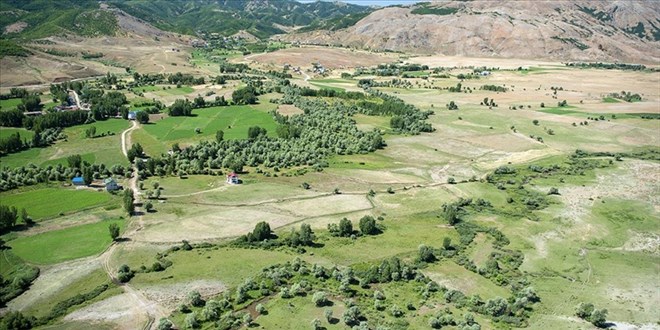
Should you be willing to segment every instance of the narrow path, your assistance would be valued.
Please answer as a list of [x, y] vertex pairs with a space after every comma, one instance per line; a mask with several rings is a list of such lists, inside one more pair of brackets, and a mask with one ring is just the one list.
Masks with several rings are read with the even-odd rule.
[[126, 156], [127, 156], [128, 146], [131, 142], [129, 133], [133, 130], [137, 129], [139, 127], [137, 121], [132, 121], [132, 126], [129, 128], [123, 131], [121, 135], [121, 143], [122, 153]]
[[[116, 271], [111, 268], [110, 261], [111, 257], [117, 248], [119, 244], [126, 244], [119, 242], [115, 242], [102, 254], [98, 257], [101, 262], [103, 268], [112, 282], [122, 288], [125, 293], [129, 295], [139, 304], [141, 311], [147, 314], [149, 321], [144, 325], [143, 329], [153, 329], [156, 325], [155, 321], [163, 317], [167, 317], [169, 313], [165, 308], [161, 306], [156, 302], [147, 298], [141, 291], [133, 287], [128, 283], [121, 283], [116, 276]], [[129, 223], [129, 228], [123, 233], [122, 237], [129, 240], [135, 233], [144, 227], [142, 214], [136, 210], [137, 217], [133, 219], [132, 223]], [[131, 143], [130, 133], [141, 126], [134, 120], [131, 127], [122, 132], [121, 137], [121, 145], [122, 153], [127, 156], [128, 147]], [[139, 204], [139, 192], [137, 188], [137, 168], [133, 163], [133, 170], [134, 174], [129, 181], [130, 188], [135, 192], [135, 203]]]

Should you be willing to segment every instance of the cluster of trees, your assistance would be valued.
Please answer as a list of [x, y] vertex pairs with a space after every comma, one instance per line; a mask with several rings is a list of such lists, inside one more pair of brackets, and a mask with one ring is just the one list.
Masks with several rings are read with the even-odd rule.
[[25, 96], [24, 95], [21, 99], [21, 103], [17, 106], [18, 110], [25, 112], [32, 112], [41, 111], [43, 107], [40, 97], [38, 94], [29, 94]]
[[127, 149], [127, 157], [129, 161], [129, 162], [133, 163], [136, 158], [141, 158], [144, 156], [144, 152], [143, 147], [138, 143], [134, 143], [128, 151]]
[[243, 63], [231, 63], [224, 61], [220, 63], [219, 68], [220, 73], [239, 73], [246, 72], [250, 70], [248, 65]]
[[192, 74], [183, 74], [180, 72], [176, 72], [178, 73], [171, 74], [167, 77], [167, 81], [171, 84], [180, 85], [201, 85], [205, 83], [204, 77], [195, 78]]
[[[22, 116], [21, 120], [23, 127], [37, 131], [41, 131], [50, 128], [62, 128], [93, 122], [93, 118], [90, 117], [88, 111], [77, 111], [55, 112], [46, 114], [41, 116], [32, 117]], [[0, 114], [0, 124], [2, 124], [2, 117]], [[11, 127], [20, 127], [20, 124]]]
[[390, 125], [393, 130], [402, 133], [415, 135], [424, 132], [432, 132], [435, 130], [430, 123], [426, 121], [430, 115], [435, 113], [432, 111], [422, 111], [412, 105], [405, 103], [400, 99], [390, 95], [381, 92], [377, 90], [368, 90], [369, 95], [383, 99], [381, 104], [365, 101], [359, 102], [358, 107], [358, 112], [368, 115], [384, 115], [391, 116]]
[[107, 118], [114, 117], [121, 113], [122, 118], [127, 119], [129, 108], [125, 105], [129, 103], [125, 95], [121, 92], [111, 91], [104, 95], [100, 95], [94, 92], [86, 93], [86, 97], [92, 104], [91, 111], [92, 115], [95, 120], [102, 120]]
[[0, 94], [0, 100], [5, 100], [13, 98], [21, 98], [28, 95], [29, 93], [26, 89], [22, 88], [12, 87], [14, 88], [11, 88], [9, 93], [5, 94]]
[[0, 155], [18, 152], [24, 150], [35, 147], [42, 147], [50, 145], [56, 141], [65, 138], [65, 136], [62, 132], [61, 128], [48, 128], [44, 130], [35, 132], [34, 136], [29, 140], [23, 140], [18, 132], [12, 134], [7, 137], [0, 140]]
[[237, 140], [205, 141], [181, 150], [174, 150], [174, 155], [168, 155], [163, 158], [154, 157], [150, 167], [140, 167], [140, 178], [153, 175], [210, 173], [212, 169], [227, 168], [240, 172], [244, 166], [288, 167], [306, 165], [315, 166], [320, 170], [323, 166], [325, 157], [335, 154], [352, 154], [372, 152], [384, 145], [380, 131], [365, 132], [358, 130], [351, 116], [358, 110], [337, 101], [331, 105], [319, 100], [307, 99], [299, 99], [295, 105], [304, 110], [304, 114], [291, 117], [275, 116], [279, 124], [300, 128], [299, 133], [287, 139], [274, 139], [261, 134], [252, 139]]
[[177, 99], [168, 109], [168, 114], [171, 116], [191, 116], [192, 114], [193, 104], [189, 101], [186, 99]]
[[480, 88], [481, 90], [485, 90], [499, 92], [507, 92], [508, 90], [508, 88], [502, 86], [492, 85], [483, 85]]
[[61, 164], [39, 167], [31, 163], [24, 166], [13, 168], [9, 168], [5, 167], [0, 170], [0, 191], [6, 191], [23, 186], [27, 186], [54, 181], [67, 181], [83, 173], [83, 167], [88, 168], [87, 173], [92, 175], [94, 179], [99, 179], [102, 177], [108, 177], [112, 175], [130, 175], [132, 168], [116, 165], [107, 168], [105, 164], [89, 164], [81, 160], [77, 165], [73, 166], [69, 165], [68, 167]]
[[641, 71], [646, 69], [646, 65], [637, 64], [615, 63], [606, 63], [598, 62], [594, 63], [580, 62], [569, 62], [564, 65], [571, 67], [590, 68], [609, 69], [607, 70], [613, 69], [622, 70]]
[[339, 223], [337, 224], [334, 223], [328, 224], [328, 230], [332, 236], [341, 237], [355, 237], [359, 234], [364, 235], [376, 235], [382, 232], [382, 228], [380, 228], [373, 217], [368, 215], [362, 217], [359, 221], [359, 225], [360, 233], [355, 232], [351, 221], [346, 218], [341, 219]]
[[31, 226], [34, 222], [29, 216], [25, 208], [21, 209], [20, 214], [17, 208], [13, 206], [8, 206], [0, 203], [0, 233], [7, 232], [15, 228], [19, 219], [27, 226]]
[[489, 101], [488, 97], [485, 97], [481, 103], [480, 101], [480, 105], [483, 105], [491, 107], [495, 107], [499, 106], [493, 101], [495, 100], [491, 98]]
[[366, 90], [366, 94], [357, 92], [344, 92], [325, 89], [315, 90], [308, 88], [301, 88], [293, 86], [279, 86], [285, 95], [279, 102], [285, 104], [294, 104], [298, 102], [301, 96], [333, 97], [348, 100], [357, 100], [355, 112], [373, 116], [379, 115], [384, 116], [393, 116], [389, 125], [397, 132], [407, 134], [418, 134], [421, 132], [430, 132], [434, 131], [433, 127], [426, 121], [433, 111], [422, 111], [415, 107], [402, 101], [401, 99], [395, 97], [370, 88], [373, 80], [368, 79], [359, 81], [358, 85]]
[[[281, 238], [273, 234], [269, 224], [263, 221], [256, 224], [253, 231], [236, 239], [232, 244], [236, 246], [251, 246], [264, 248], [268, 249], [286, 245], [293, 248], [309, 247], [314, 246], [315, 235], [311, 228], [308, 224], [301, 224], [299, 231], [294, 228], [292, 228], [289, 234]], [[299, 251], [304, 252], [304, 250]]]
[[407, 88], [412, 88], [412, 83], [408, 80], [396, 78], [386, 81], [375, 81], [372, 79], [360, 79], [358, 82], [358, 87], [365, 88], [370, 87], [368, 88], [375, 87], [384, 87]]
[[463, 92], [462, 85], [463, 84], [459, 82], [456, 86], [452, 86], [448, 88], [448, 91], [451, 92], [455, 93], [459, 93]]
[[586, 303], [582, 302], [576, 308], [576, 315], [580, 318], [590, 322], [596, 326], [600, 328], [605, 328], [607, 325], [606, 320], [608, 312], [607, 309], [596, 309], [594, 305], [590, 303]]
[[232, 94], [232, 100], [234, 104], [257, 104], [257, 99], [258, 93], [254, 86], [248, 86], [246, 87], [235, 90]]
[[374, 68], [367, 69], [363, 68], [357, 69], [354, 74], [355, 76], [362, 75], [391, 76], [398, 76], [410, 71], [425, 71], [430, 69], [427, 65], [411, 64], [396, 64], [381, 64]]
[[607, 96], [614, 98], [623, 100], [630, 103], [634, 102], [638, 102], [642, 101], [642, 97], [638, 93], [632, 94], [631, 92], [621, 91], [621, 93], [611, 93]]

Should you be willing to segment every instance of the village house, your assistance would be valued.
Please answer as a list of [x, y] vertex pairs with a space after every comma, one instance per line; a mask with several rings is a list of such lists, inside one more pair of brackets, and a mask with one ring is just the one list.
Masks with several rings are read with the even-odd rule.
[[106, 178], [104, 181], [105, 187], [107, 192], [114, 191], [122, 189], [121, 188], [113, 178]]
[[232, 184], [239, 184], [240, 182], [238, 175], [234, 172], [232, 172], [227, 175], [227, 183]]

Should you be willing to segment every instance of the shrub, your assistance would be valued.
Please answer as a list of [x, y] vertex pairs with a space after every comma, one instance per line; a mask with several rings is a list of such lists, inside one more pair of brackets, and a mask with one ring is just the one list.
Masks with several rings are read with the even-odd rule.
[[201, 307], [205, 305], [205, 301], [202, 299], [201, 295], [198, 291], [194, 290], [195, 291], [192, 291], [188, 294], [188, 298], [190, 302], [191, 305], [197, 307]]
[[431, 262], [435, 261], [435, 257], [433, 253], [433, 249], [432, 248], [422, 244], [418, 248], [418, 260], [424, 262]]
[[328, 302], [327, 296], [325, 292], [321, 291], [319, 291], [313, 294], [312, 300], [318, 308], [326, 305]]
[[373, 235], [378, 234], [379, 231], [376, 225], [376, 223], [375, 219], [371, 216], [366, 216], [362, 217], [359, 222], [360, 231], [361, 231], [363, 235]]

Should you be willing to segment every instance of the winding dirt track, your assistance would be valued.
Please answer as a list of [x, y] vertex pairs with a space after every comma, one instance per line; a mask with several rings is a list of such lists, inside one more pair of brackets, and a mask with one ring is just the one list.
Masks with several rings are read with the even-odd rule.
[[[119, 244], [129, 244], [131, 238], [135, 233], [143, 228], [143, 218], [140, 211], [136, 210], [138, 216], [127, 226], [127, 230], [123, 234], [124, 241], [120, 242], [115, 242], [102, 254], [98, 258], [108, 276], [114, 283], [122, 288], [131, 298], [135, 300], [140, 307], [140, 311], [147, 314], [149, 321], [144, 325], [143, 329], [155, 329], [157, 325], [155, 321], [156, 320], [169, 315], [167, 310], [156, 302], [149, 299], [140, 291], [127, 283], [122, 283], [117, 279], [115, 270], [113, 270], [110, 264], [111, 257], [115, 251]], [[131, 127], [122, 132], [121, 137], [121, 146], [123, 154], [127, 155], [128, 146], [131, 142], [130, 132], [140, 127], [138, 123], [133, 121]], [[130, 180], [130, 187], [135, 193], [136, 198], [135, 203], [139, 204], [139, 195], [137, 187], [137, 175], [133, 175]], [[137, 174], [137, 168], [133, 163], [133, 171]]]

